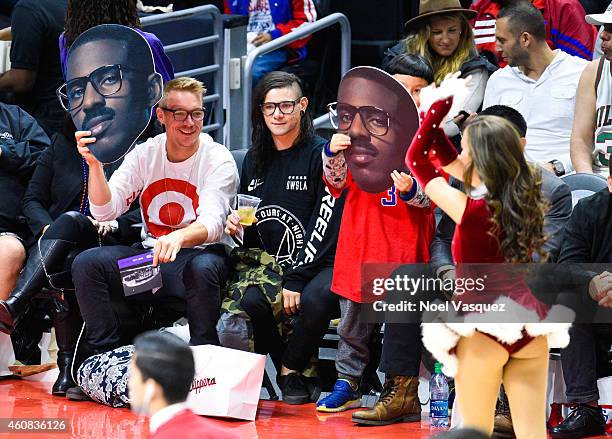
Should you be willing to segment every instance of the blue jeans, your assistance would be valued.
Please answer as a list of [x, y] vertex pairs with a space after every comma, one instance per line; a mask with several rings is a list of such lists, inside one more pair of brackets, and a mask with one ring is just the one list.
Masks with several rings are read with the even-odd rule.
[[186, 303], [186, 314], [189, 322], [191, 341], [191, 345], [210, 344], [219, 345], [216, 327], [220, 312], [221, 296], [221, 288], [225, 285], [230, 269], [229, 260], [222, 245], [214, 245], [204, 249], [184, 248], [178, 253], [175, 262], [160, 264], [163, 286], [155, 295], [149, 292], [127, 297], [124, 296], [117, 260], [145, 252], [142, 248], [123, 246], [111, 246], [89, 249], [79, 254], [72, 265], [72, 275], [80, 310], [86, 325], [87, 340], [93, 349], [104, 349], [118, 344], [120, 340], [119, 323], [111, 305], [112, 300], [123, 300], [133, 303], [146, 304], [163, 303], [176, 298], [183, 299]]
[[287, 51], [282, 48], [260, 56], [255, 59], [252, 72], [253, 74], [253, 79], [252, 83], [253, 87], [267, 74], [278, 69], [287, 63], [288, 57]]

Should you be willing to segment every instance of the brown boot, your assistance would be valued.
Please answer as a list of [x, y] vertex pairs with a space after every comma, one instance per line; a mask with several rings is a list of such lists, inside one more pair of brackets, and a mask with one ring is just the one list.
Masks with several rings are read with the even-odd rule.
[[515, 438], [515, 435], [508, 400], [502, 385], [497, 403], [494, 424], [494, 430], [492, 438], [497, 439], [511, 439]]
[[416, 422], [421, 420], [421, 408], [418, 396], [418, 377], [402, 376], [387, 376], [379, 399], [373, 408], [369, 410], [364, 410], [353, 413], [352, 417], [352, 421], [358, 424], [367, 425], [386, 425], [398, 422]]

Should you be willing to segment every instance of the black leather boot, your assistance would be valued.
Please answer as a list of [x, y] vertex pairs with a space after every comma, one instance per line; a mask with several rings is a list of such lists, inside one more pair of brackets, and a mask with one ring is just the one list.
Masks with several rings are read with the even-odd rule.
[[59, 371], [59, 375], [52, 388], [52, 395], [57, 396], [65, 396], [68, 389], [75, 386], [74, 382], [71, 375], [72, 355], [71, 353], [61, 352], [58, 351], [57, 358], [57, 363]]
[[574, 410], [566, 417], [564, 421], [550, 430], [550, 436], [555, 439], [578, 438], [583, 438], [591, 436], [605, 435], [605, 419], [600, 408], [586, 404], [578, 404]]
[[42, 239], [33, 248], [29, 256], [24, 269], [20, 276], [16, 286], [6, 301], [0, 301], [0, 332], [11, 334], [28, 307], [31, 300], [47, 283], [46, 269], [49, 274], [61, 271], [66, 257], [75, 246], [74, 242], [58, 239]]
[[[69, 291], [64, 294], [64, 303], [54, 309], [53, 320], [58, 348], [58, 354], [57, 363], [59, 370], [59, 375], [52, 389], [52, 394], [56, 396], [65, 396], [67, 390], [76, 385], [72, 377], [72, 369], [73, 359], [79, 335], [83, 325], [76, 299], [73, 292]], [[64, 309], [57, 309], [63, 305]]]

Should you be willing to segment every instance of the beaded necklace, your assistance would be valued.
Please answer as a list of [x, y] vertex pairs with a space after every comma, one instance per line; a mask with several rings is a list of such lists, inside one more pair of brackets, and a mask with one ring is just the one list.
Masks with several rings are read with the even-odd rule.
[[90, 215], [89, 205], [88, 192], [88, 173], [89, 171], [88, 166], [84, 158], [82, 158], [83, 178], [83, 191], [79, 211], [81, 214], [88, 216]]
[[[88, 182], [88, 166], [84, 158], [82, 158], [83, 180], [83, 191], [80, 204], [79, 211], [82, 214], [89, 216], [90, 214], [89, 206], [89, 202], [87, 194]], [[42, 262], [42, 267], [51, 287], [56, 290], [60, 292], [60, 296], [63, 301], [64, 299], [64, 290], [73, 290], [73, 288], [65, 288], [54, 285], [51, 275], [49, 275], [46, 269], [45, 262], [40, 245], [42, 239], [42, 235], [37, 242], [38, 249]], [[98, 243], [100, 247], [102, 245], [100, 236], [98, 234]]]

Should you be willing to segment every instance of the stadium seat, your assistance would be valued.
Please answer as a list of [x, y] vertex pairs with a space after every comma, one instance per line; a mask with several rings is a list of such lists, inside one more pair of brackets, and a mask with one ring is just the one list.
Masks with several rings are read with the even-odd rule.
[[569, 185], [572, 195], [572, 206], [574, 207], [581, 198], [587, 197], [607, 187], [607, 183], [604, 178], [595, 174], [575, 173], [576, 174], [571, 174], [561, 177], [564, 182]]
[[232, 150], [231, 152], [234, 159], [236, 163], [238, 170], [239, 175], [241, 173], [243, 161], [247, 151], [249, 150], [245, 149], [238, 149], [236, 150]]

